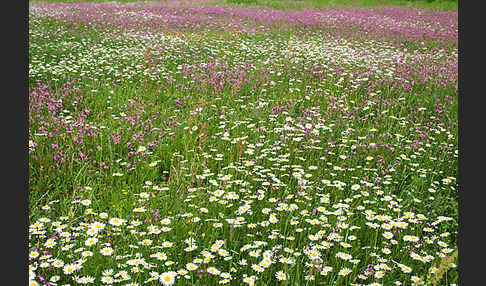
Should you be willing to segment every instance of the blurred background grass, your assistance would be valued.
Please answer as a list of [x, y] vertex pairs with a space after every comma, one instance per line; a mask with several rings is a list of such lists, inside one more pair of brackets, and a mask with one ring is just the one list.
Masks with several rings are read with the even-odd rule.
[[[398, 6], [416, 8], [434, 9], [443, 10], [453, 10], [457, 11], [458, 7], [458, 0], [217, 0], [213, 1], [202, 1], [199, 3], [206, 5], [217, 4], [221, 5], [228, 4], [247, 6], [258, 6], [269, 7], [277, 9], [290, 9], [313, 8], [333, 8], [347, 6], [361, 8], [368, 8], [384, 6]], [[174, 3], [163, 0], [142, 1], [140, 0], [83, 0], [29, 0], [29, 2], [64, 2], [68, 3], [85, 2], [158, 2], [175, 4]], [[198, 3], [200, 1], [182, 0], [180, 4]]]
[[225, 0], [227, 3], [231, 3], [245, 5], [255, 5], [275, 8], [278, 9], [309, 8], [331, 8], [347, 6], [363, 8], [368, 8], [384, 6], [400, 6], [405, 7], [420, 8], [444, 10], [458, 10], [458, 0], [302, 0], [298, 1], [294, 0]]

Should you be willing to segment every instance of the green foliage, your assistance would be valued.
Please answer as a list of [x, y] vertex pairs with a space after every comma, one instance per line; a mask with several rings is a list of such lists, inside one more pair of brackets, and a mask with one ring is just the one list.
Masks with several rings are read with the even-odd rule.
[[429, 268], [429, 273], [426, 278], [427, 285], [435, 286], [440, 285], [444, 285], [442, 284], [438, 284], [439, 282], [444, 281], [448, 271], [453, 268], [454, 263], [456, 263], [458, 255], [458, 250], [456, 250], [449, 256], [445, 257], [441, 260], [440, 260], [438, 264], [434, 265], [433, 267], [437, 269], [435, 273], [432, 273]]
[[228, 3], [235, 4], [249, 5], [253, 5], [258, 3], [258, 0], [227, 0]]
[[[234, 4], [234, 3], [248, 5], [269, 7], [277, 9], [291, 9], [314, 8], [352, 7], [359, 8], [371, 8], [383, 6], [402, 6], [416, 8], [438, 9], [443, 10], [457, 10], [458, 8], [457, 0], [300, 0], [296, 1], [286, 0], [226, 0], [225, 3]], [[219, 1], [215, 3], [220, 3]]]

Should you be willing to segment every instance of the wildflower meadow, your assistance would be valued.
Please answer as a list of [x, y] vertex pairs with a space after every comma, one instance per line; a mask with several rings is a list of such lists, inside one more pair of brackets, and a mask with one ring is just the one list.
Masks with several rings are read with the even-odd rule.
[[167, 0], [161, 1], [81, 1], [29, 1], [28, 139], [29, 189], [28, 271], [29, 285], [121, 285], [125, 286], [164, 285], [458, 285], [458, 144], [458, 20], [457, 3], [440, 8], [422, 0], [413, 5], [327, 6], [310, 1], [276, 1]]

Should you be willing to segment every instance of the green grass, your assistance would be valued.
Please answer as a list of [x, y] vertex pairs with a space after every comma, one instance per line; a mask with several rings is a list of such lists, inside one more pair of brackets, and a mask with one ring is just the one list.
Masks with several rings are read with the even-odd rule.
[[[448, 10], [457, 11], [458, 7], [458, 0], [300, 0], [296, 1], [284, 0], [215, 0], [208, 3], [202, 2], [203, 5], [227, 4], [234, 4], [246, 6], [260, 6], [281, 9], [324, 8], [350, 7], [363, 8], [371, 8], [385, 6], [396, 6], [416, 8], [432, 9], [450, 11]], [[110, 0], [88, 0], [84, 1], [78, 0], [29, 0], [29, 2], [48, 2], [52, 3], [57, 2], [75, 3], [78, 2], [113, 2]], [[140, 0], [118, 0], [117, 2], [125, 3], [132, 2], [161, 2], [148, 0], [144, 1]], [[183, 4], [186, 2], [180, 2]]]
[[88, 3], [92, 2], [96, 3], [113, 2], [125, 3], [138, 2], [142, 3], [149, 2], [153, 2], [149, 0], [119, 0], [115, 1], [109, 0], [29, 0], [30, 3], [38, 3], [42, 2], [49, 3], [84, 3], [82, 2]]
[[458, 7], [458, 3], [457, 0], [300, 0], [296, 1], [284, 0], [227, 0], [225, 1], [217, 0], [212, 4], [236, 4], [244, 6], [257, 6], [268, 7], [276, 9], [294, 10], [297, 9], [311, 8], [326, 9], [343, 7], [360, 8], [392, 7], [394, 6], [415, 8], [439, 10], [450, 11], [457, 11]]

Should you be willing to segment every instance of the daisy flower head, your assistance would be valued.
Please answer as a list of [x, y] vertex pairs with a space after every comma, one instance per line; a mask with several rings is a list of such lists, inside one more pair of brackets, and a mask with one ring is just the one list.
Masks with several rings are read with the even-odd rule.
[[104, 284], [113, 284], [114, 280], [112, 277], [108, 276], [104, 276], [101, 278], [101, 282]]
[[412, 285], [424, 285], [424, 282], [420, 277], [416, 276], [412, 276], [411, 279], [413, 283]]
[[106, 248], [102, 248], [100, 251], [101, 254], [105, 256], [111, 256], [113, 252], [113, 249], [110, 247], [104, 247]]
[[278, 222], [278, 218], [273, 214], [271, 214], [269, 220], [270, 223], [274, 223], [273, 224]]
[[123, 224], [124, 220], [119, 218], [113, 217], [115, 218], [111, 218], [109, 221], [110, 224], [114, 226], [119, 226]]
[[69, 275], [75, 272], [76, 270], [76, 266], [73, 264], [66, 264], [65, 266], [64, 264], [63, 270], [64, 274]]
[[89, 228], [86, 233], [88, 236], [93, 236], [97, 234], [98, 234], [98, 230], [94, 228]]
[[193, 263], [199, 264], [203, 262], [203, 259], [199, 258], [195, 258], [193, 261]]
[[329, 275], [327, 274], [330, 272], [324, 269], [323, 269], [320, 271], [320, 275], [325, 276]]
[[90, 237], [92, 238], [88, 238], [85, 242], [86, 247], [87, 246], [91, 246], [97, 243], [98, 241], [98, 239], [94, 237]]
[[159, 261], [163, 261], [167, 260], [167, 255], [165, 253], [161, 252], [156, 252], [158, 253], [151, 254], [150, 257], [153, 257], [159, 260]]
[[29, 255], [30, 260], [31, 259], [34, 259], [38, 257], [39, 256], [39, 252], [35, 251], [31, 251]]
[[158, 162], [159, 161], [153, 161], [155, 162], [151, 162], [149, 165], [150, 167], [154, 167], [157, 166]]
[[230, 279], [231, 277], [230, 273], [226, 272], [222, 272], [220, 275], [220, 277], [226, 279]]
[[329, 266], [324, 266], [323, 269], [324, 270], [328, 272], [331, 272], [333, 269], [333, 267]]
[[84, 251], [80, 254], [84, 257], [89, 257], [93, 255], [93, 252], [91, 251]]
[[177, 275], [176, 272], [170, 271], [169, 272], [165, 272], [160, 275], [159, 278], [163, 285], [167, 286], [172, 285], [174, 284], [176, 275]]
[[257, 279], [257, 277], [255, 276], [248, 276], [243, 278], [243, 282], [249, 285], [250, 286], [254, 286]]
[[192, 263], [187, 263], [186, 265], [186, 269], [190, 271], [192, 271], [197, 270], [198, 266], [196, 264]]
[[405, 235], [403, 238], [404, 241], [412, 242], [416, 242], [420, 239], [416, 236], [410, 235]]
[[276, 279], [280, 281], [287, 280], [287, 276], [286, 273], [285, 273], [282, 271], [278, 271], [277, 273], [276, 271], [275, 277], [278, 278]]
[[281, 257], [279, 260], [280, 263], [287, 264], [293, 264], [295, 261], [296, 260], [288, 257]]
[[144, 212], [147, 210], [143, 207], [136, 207], [138, 208], [134, 208], [133, 211], [133, 212], [140, 213]]
[[260, 273], [264, 271], [265, 269], [265, 268], [259, 265], [255, 264], [253, 264], [252, 267], [253, 270]]
[[173, 246], [173, 243], [168, 241], [164, 241], [162, 244], [163, 247], [165, 248], [169, 248]]
[[210, 274], [214, 275], [218, 275], [222, 272], [217, 269], [218, 268], [213, 267], [209, 267], [208, 269], [207, 267], [207, 272]]
[[315, 276], [311, 274], [304, 276], [304, 279], [307, 281], [311, 281], [315, 280]]
[[229, 254], [230, 253], [226, 250], [224, 249], [219, 249], [218, 252], [219, 255], [222, 256], [228, 256]]
[[336, 255], [336, 257], [338, 257], [344, 260], [348, 260], [352, 259], [352, 256], [349, 254], [341, 252], [338, 252]]
[[404, 273], [410, 273], [412, 272], [412, 268], [405, 265], [400, 264], [399, 266]]
[[268, 268], [271, 264], [273, 262], [269, 259], [265, 259], [267, 258], [263, 259], [260, 263], [260, 266], [264, 268]]
[[377, 271], [376, 273], [375, 271], [374, 277], [378, 279], [384, 278], [382, 277], [386, 274], [385, 273], [384, 271]]
[[87, 199], [83, 200], [80, 202], [80, 203], [85, 206], [87, 206], [91, 205], [91, 200]]
[[169, 225], [171, 222], [170, 218], [165, 218], [161, 220], [161, 224], [164, 225]]
[[44, 244], [44, 245], [46, 248], [50, 248], [54, 247], [57, 243], [54, 239], [48, 239]]
[[188, 271], [184, 269], [179, 269], [177, 272], [178, 275], [180, 276], [184, 276], [185, 278], [189, 277], [187, 275]]
[[347, 268], [342, 268], [344, 269], [341, 269], [339, 273], [337, 274], [341, 276], [346, 276], [352, 272], [351, 269]]

